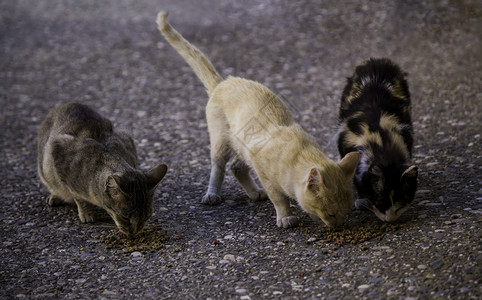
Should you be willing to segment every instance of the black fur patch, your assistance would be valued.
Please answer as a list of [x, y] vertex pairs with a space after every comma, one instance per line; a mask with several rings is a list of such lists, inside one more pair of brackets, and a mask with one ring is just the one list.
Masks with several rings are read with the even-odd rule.
[[338, 140], [338, 147], [341, 157], [352, 151], [357, 151], [362, 155], [354, 177], [355, 183], [359, 196], [369, 201], [374, 211], [384, 214], [393, 206], [405, 208], [413, 199], [416, 187], [416, 181], [401, 177], [409, 167], [408, 162], [412, 154], [413, 138], [413, 133], [410, 113], [411, 109], [410, 95], [405, 75], [397, 65], [387, 59], [370, 59], [357, 67], [353, 75], [347, 79], [347, 83], [343, 91], [339, 113], [341, 128]]

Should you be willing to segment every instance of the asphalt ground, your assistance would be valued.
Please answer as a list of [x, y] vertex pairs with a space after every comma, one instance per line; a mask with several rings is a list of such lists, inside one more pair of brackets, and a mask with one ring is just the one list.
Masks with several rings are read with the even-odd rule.
[[[482, 49], [481, 45], [482, 5], [479, 1], [202, 1], [185, 0], [171, 1], [53, 1], [49, 0], [0, 1], [0, 263], [0, 298], [52, 299], [384, 299], [481, 299], [481, 163]], [[236, 75], [262, 82], [286, 101], [298, 122], [313, 135], [331, 159], [339, 159], [332, 139], [336, 133], [338, 107], [345, 80], [359, 63], [370, 57], [389, 57], [406, 71], [412, 96], [415, 139], [413, 163], [419, 167], [419, 187], [414, 203], [397, 224], [384, 227], [370, 212], [352, 210], [346, 224], [354, 234], [374, 229], [378, 237], [345, 242], [296, 208], [294, 213], [303, 219], [300, 227], [288, 229], [276, 228], [274, 208], [270, 202], [250, 202], [232, 176], [228, 174], [222, 191], [225, 202], [215, 207], [200, 204], [209, 177], [209, 141], [204, 113], [207, 97], [199, 80], [157, 31], [155, 20], [158, 10], [170, 10], [170, 22], [191, 42], [207, 54], [223, 76]], [[141, 169], [165, 162], [170, 168], [156, 195], [154, 215], [145, 227], [170, 237], [155, 249], [111, 242], [118, 234], [112, 221], [82, 225], [73, 206], [49, 208], [44, 201], [49, 192], [42, 186], [36, 172], [36, 131], [49, 110], [59, 104], [73, 101], [90, 105], [135, 138]]]

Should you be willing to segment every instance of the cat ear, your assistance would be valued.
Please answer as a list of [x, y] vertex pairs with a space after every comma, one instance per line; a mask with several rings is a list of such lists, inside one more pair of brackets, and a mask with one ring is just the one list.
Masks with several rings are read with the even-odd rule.
[[418, 176], [418, 167], [413, 165], [409, 167], [402, 173], [400, 181], [407, 180], [416, 179]]
[[114, 190], [112, 189], [117, 189], [119, 188], [118, 177], [114, 175], [111, 175], [107, 177], [105, 185], [105, 191]]
[[321, 174], [317, 168], [312, 168], [308, 177], [307, 186], [308, 190], [309, 190], [313, 192], [318, 192], [323, 183]]
[[164, 177], [168, 170], [167, 165], [163, 164], [161, 164], [157, 166], [146, 172], [145, 174], [147, 178], [147, 183], [150, 189], [151, 188], [155, 188], [160, 182]]
[[346, 177], [351, 178], [352, 178], [359, 160], [360, 156], [358, 152], [351, 152], [347, 154], [346, 154], [338, 164], [343, 171]]

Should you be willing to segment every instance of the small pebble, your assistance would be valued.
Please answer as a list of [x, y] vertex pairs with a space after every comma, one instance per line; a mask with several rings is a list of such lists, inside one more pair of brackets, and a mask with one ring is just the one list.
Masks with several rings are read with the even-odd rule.
[[229, 261], [235, 261], [236, 259], [234, 255], [230, 254], [226, 254], [223, 259]]
[[369, 282], [372, 283], [376, 283], [380, 282], [384, 280], [385, 279], [381, 278], [373, 277], [375, 278], [371, 278]]
[[131, 253], [132, 258], [133, 257], [138, 257], [143, 255], [138, 251], [135, 251]]

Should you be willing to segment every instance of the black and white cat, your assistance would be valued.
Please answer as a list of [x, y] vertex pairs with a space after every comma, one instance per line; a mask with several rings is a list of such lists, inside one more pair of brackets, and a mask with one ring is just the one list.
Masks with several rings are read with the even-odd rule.
[[341, 125], [338, 140], [338, 147], [341, 157], [352, 151], [358, 151], [361, 157], [356, 169], [354, 181], [359, 197], [355, 202], [356, 208], [366, 208], [372, 211], [383, 221], [393, 221], [397, 219], [406, 211], [413, 200], [417, 186], [418, 168], [409, 163], [412, 154], [413, 136], [413, 131], [411, 119], [411, 101], [407, 83], [404, 74], [397, 65], [387, 59], [376, 59], [372, 58], [357, 67], [352, 77], [348, 78], [347, 83], [342, 94], [339, 116]]
[[61, 105], [51, 110], [41, 125], [38, 134], [38, 172], [41, 180], [51, 193], [46, 202], [52, 206], [64, 202], [76, 204], [81, 222], [94, 222], [105, 216], [104, 210], [112, 217], [119, 229], [125, 234], [132, 235], [140, 231], [152, 213], [153, 198], [156, 187], [165, 175], [167, 171], [167, 165], [161, 164], [148, 171], [137, 170], [137, 158], [136, 151], [132, 138], [121, 132], [117, 133], [113, 129], [112, 123], [87, 106], [75, 103]]

